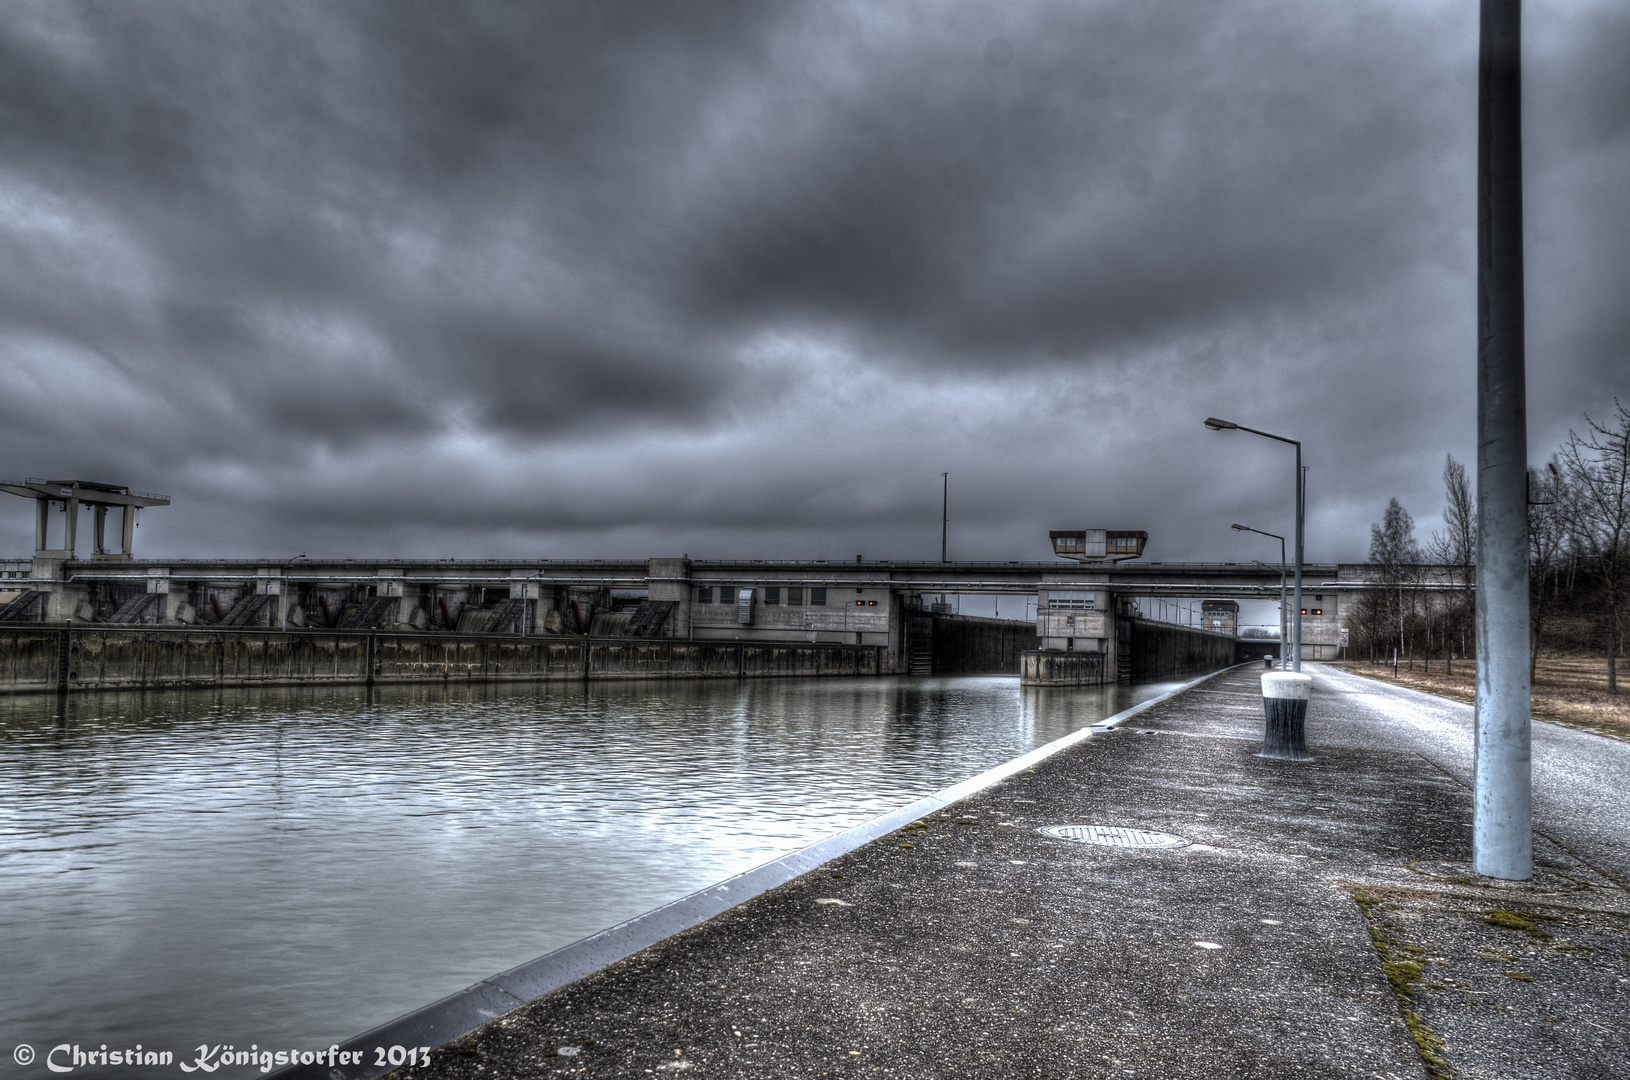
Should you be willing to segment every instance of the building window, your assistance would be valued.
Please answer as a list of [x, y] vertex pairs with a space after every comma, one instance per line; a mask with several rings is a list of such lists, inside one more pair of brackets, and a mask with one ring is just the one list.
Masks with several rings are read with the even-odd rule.
[[788, 587], [787, 592], [787, 604], [790, 606], [800, 606], [804, 604], [803, 587]]
[[713, 600], [713, 590], [711, 586], [706, 586], [696, 588], [696, 602], [699, 604], [712, 604]]
[[826, 606], [826, 594], [827, 590], [823, 587], [814, 587], [810, 589], [810, 596], [809, 603], [814, 606]]
[[764, 605], [779, 605], [780, 601], [781, 587], [766, 587], [764, 591]]

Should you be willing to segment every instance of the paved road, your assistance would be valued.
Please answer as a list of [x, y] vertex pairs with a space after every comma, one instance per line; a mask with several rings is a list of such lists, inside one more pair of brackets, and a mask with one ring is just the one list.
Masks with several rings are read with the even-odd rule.
[[[1536, 720], [1533, 727], [1533, 768], [1537, 831], [1622, 884], [1630, 884], [1630, 744], [1564, 725]], [[1320, 746], [1418, 753], [1470, 790], [1473, 777], [1473, 709], [1470, 705], [1310, 662], [1303, 669], [1315, 679], [1308, 724], [1309, 743], [1316, 753]], [[1251, 688], [1232, 678], [1191, 691], [1191, 697], [1225, 706], [1209, 713], [1206, 733], [1260, 739], [1263, 723], [1260, 702]]]
[[[1537, 830], [1624, 885], [1630, 879], [1630, 744], [1557, 723], [1535, 720], [1533, 727], [1533, 774]], [[1473, 706], [1320, 665], [1307, 666], [1337, 727], [1334, 733], [1349, 745], [1410, 747], [1470, 788], [1473, 763]]]

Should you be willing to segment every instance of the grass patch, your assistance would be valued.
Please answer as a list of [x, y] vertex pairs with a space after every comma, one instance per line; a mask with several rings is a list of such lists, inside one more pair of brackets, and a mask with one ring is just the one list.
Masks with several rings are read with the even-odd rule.
[[1540, 928], [1535, 920], [1549, 917], [1510, 910], [1502, 910], [1482, 911], [1483, 920], [1487, 925], [1520, 931], [1534, 938], [1548, 940], [1553, 936]]
[[1421, 981], [1424, 970], [1423, 964], [1409, 955], [1425, 950], [1397, 942], [1389, 932], [1389, 925], [1380, 918], [1382, 901], [1369, 893], [1359, 892], [1352, 897], [1365, 918], [1373, 944], [1382, 961], [1383, 971], [1398, 1003], [1404, 1024], [1430, 1077], [1434, 1080], [1448, 1080], [1452, 1075], [1443, 1041], [1415, 1009], [1415, 988]]
[[1402, 996], [1410, 996], [1412, 984], [1420, 980], [1424, 967], [1418, 962], [1410, 960], [1383, 963], [1383, 969], [1395, 992]]
[[1429, 1075], [1435, 1078], [1447, 1078], [1452, 1075], [1447, 1061], [1443, 1056], [1445, 1048], [1441, 1038], [1434, 1032], [1426, 1021], [1411, 1009], [1406, 1007], [1402, 1010], [1405, 1025], [1415, 1044]]

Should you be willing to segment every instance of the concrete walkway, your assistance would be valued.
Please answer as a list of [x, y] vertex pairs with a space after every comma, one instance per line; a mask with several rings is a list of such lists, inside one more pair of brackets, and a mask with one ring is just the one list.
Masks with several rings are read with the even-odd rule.
[[[1231, 671], [978, 795], [519, 1010], [436, 1053], [413, 1077], [629, 1076], [766, 1077], [1602, 1077], [1630, 1075], [1630, 901], [1623, 833], [1630, 745], [1547, 724], [1535, 725], [1541, 871], [1529, 885], [1492, 887], [1469, 874], [1470, 707], [1316, 666], [1309, 730], [1317, 761], [1297, 764], [1258, 759], [1263, 715], [1254, 669]], [[1094, 846], [1053, 839], [1035, 830], [1059, 824], [1117, 825], [1181, 835], [1192, 844], [1173, 851]]]

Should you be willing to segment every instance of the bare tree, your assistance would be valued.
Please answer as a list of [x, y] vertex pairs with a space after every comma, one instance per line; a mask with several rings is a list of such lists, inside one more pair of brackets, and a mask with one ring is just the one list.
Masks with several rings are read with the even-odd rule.
[[1542, 641], [1542, 633], [1557, 598], [1555, 588], [1550, 587], [1569, 545], [1572, 495], [1560, 473], [1555, 457], [1544, 474], [1535, 473], [1530, 480], [1528, 517], [1529, 529], [1530, 584], [1530, 681], [1535, 680]]
[[1608, 633], [1608, 676], [1610, 693], [1618, 693], [1616, 659], [1621, 646], [1621, 614], [1625, 592], [1630, 583], [1630, 490], [1630, 410], [1615, 399], [1615, 414], [1606, 425], [1585, 417], [1590, 432], [1583, 436], [1571, 431], [1559, 457], [1568, 481], [1574, 529], [1602, 586]]
[[[1475, 563], [1477, 523], [1475, 498], [1464, 466], [1451, 455], [1447, 455], [1442, 477], [1444, 482], [1446, 503], [1443, 515], [1446, 528], [1441, 534], [1435, 531], [1428, 545], [1429, 558], [1447, 568], [1448, 583], [1453, 591], [1443, 607], [1444, 616], [1442, 636], [1446, 643], [1457, 626], [1463, 628], [1467, 620], [1468, 594], [1463, 590], [1472, 583]], [[1447, 669], [1452, 674], [1452, 658]]]
[[1370, 551], [1370, 562], [1378, 567], [1382, 588], [1378, 594], [1375, 614], [1390, 626], [1396, 626], [1400, 652], [1407, 653], [1406, 632], [1407, 611], [1404, 596], [1412, 570], [1422, 557], [1414, 535], [1413, 518], [1396, 498], [1391, 498], [1385, 511], [1382, 523], [1372, 525]]
[[1463, 581], [1469, 581], [1474, 566], [1477, 540], [1477, 513], [1474, 495], [1464, 465], [1448, 454], [1442, 476], [1445, 487], [1446, 505], [1443, 513], [1446, 529], [1441, 543], [1445, 561], [1459, 572]]

